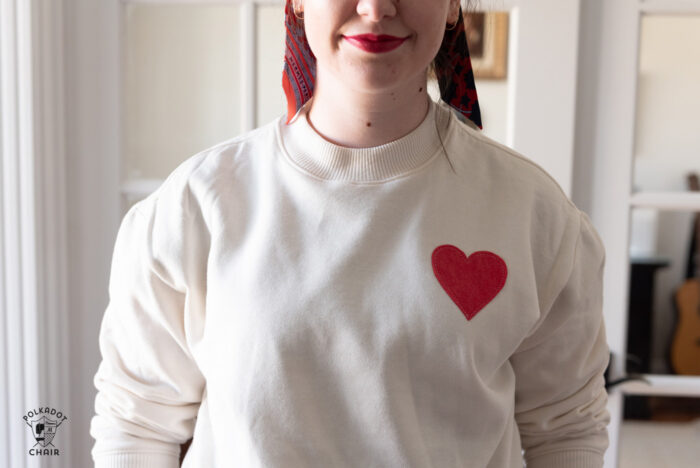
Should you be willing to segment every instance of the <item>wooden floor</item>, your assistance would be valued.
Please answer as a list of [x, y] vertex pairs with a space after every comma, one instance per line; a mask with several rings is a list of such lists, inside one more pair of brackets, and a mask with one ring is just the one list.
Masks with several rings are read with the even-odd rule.
[[648, 420], [627, 419], [623, 421], [620, 437], [620, 463], [618, 468], [700, 468], [700, 399], [653, 398], [650, 404], [653, 416]]

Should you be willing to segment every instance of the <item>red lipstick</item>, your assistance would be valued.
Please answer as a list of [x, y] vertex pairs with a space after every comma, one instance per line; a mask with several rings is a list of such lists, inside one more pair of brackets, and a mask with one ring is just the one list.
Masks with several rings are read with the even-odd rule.
[[343, 36], [348, 42], [357, 47], [368, 52], [378, 53], [392, 50], [398, 47], [407, 39], [389, 35], [361, 34], [362, 35], [347, 36]]

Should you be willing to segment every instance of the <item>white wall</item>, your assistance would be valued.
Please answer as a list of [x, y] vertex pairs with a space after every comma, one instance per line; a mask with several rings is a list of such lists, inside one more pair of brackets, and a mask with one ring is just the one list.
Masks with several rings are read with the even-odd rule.
[[265, 91], [259, 93], [257, 112], [257, 125], [260, 126], [273, 120], [283, 113], [286, 115], [286, 99], [282, 86], [282, 76], [284, 53], [285, 32], [284, 27], [284, 10], [278, 5], [259, 6], [258, 13], [257, 38], [259, 46], [266, 53], [259, 53], [258, 70], [258, 89]]
[[179, 163], [199, 151], [238, 134], [241, 130], [240, 107], [237, 97], [240, 86], [240, 43], [238, 31], [239, 8], [231, 5], [172, 5], [133, 4], [125, 6], [124, 57], [124, 99], [125, 105], [124, 178], [165, 178]]
[[85, 0], [65, 0], [64, 34], [66, 137], [65, 144], [67, 164], [66, 170], [67, 235], [69, 328], [70, 393], [71, 420], [64, 435], [75, 467], [93, 467], [90, 451], [94, 441], [89, 435], [89, 423], [94, 411], [95, 389], [92, 381], [101, 357], [96, 337], [106, 305], [106, 280], [109, 275], [112, 251], [120, 217], [119, 196], [119, 159], [121, 142], [117, 137], [120, 129], [118, 96], [115, 92], [119, 87], [117, 63], [104, 60], [104, 55], [118, 55], [119, 10], [116, 2]]

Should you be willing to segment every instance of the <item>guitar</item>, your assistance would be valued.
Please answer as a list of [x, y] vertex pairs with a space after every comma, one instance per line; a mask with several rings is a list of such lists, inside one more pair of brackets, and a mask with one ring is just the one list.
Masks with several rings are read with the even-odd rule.
[[[695, 214], [693, 228], [694, 238], [691, 242], [691, 246], [687, 277], [685, 281], [674, 293], [676, 311], [678, 320], [672, 343], [670, 356], [673, 369], [676, 374], [695, 375], [700, 375], [700, 247], [700, 212]], [[688, 174], [688, 183], [691, 190], [696, 191], [700, 190], [700, 186], [697, 173]]]

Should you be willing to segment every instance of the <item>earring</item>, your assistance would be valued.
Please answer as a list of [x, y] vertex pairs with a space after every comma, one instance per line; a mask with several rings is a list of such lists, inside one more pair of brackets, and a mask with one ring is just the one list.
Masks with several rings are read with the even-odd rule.
[[301, 20], [303, 20], [304, 19], [303, 12], [301, 17], [297, 15], [297, 11], [294, 4], [293, 7], [293, 12], [295, 16], [296, 17]]
[[455, 22], [452, 26], [453, 27], [449, 27], [445, 29], [448, 31], [453, 30], [457, 25], [459, 21], [459, 20]]

